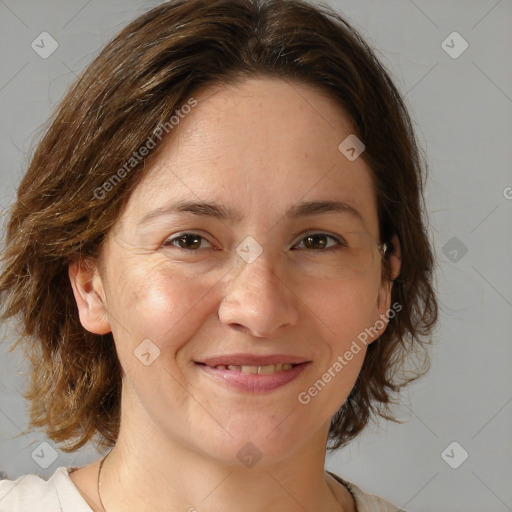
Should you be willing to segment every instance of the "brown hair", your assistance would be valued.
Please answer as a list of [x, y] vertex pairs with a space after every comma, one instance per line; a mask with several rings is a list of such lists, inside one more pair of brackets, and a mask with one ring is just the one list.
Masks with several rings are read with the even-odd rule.
[[[72, 452], [92, 440], [103, 447], [113, 446], [119, 433], [122, 372], [111, 333], [97, 336], [81, 326], [67, 271], [69, 262], [76, 256], [98, 258], [104, 238], [121, 214], [131, 192], [141, 180], [150, 157], [138, 160], [107, 194], [104, 186], [149, 139], [158, 140], [158, 132], [197, 89], [215, 84], [232, 83], [255, 76], [275, 77], [310, 84], [330, 94], [352, 118], [357, 135], [367, 147], [361, 156], [372, 170], [378, 199], [379, 230], [383, 241], [398, 235], [402, 253], [401, 275], [393, 284], [392, 301], [402, 306], [379, 339], [369, 346], [362, 369], [349, 397], [332, 419], [329, 434], [332, 449], [339, 448], [360, 433], [374, 413], [397, 422], [388, 412], [395, 392], [429, 370], [427, 346], [438, 312], [432, 284], [434, 258], [424, 224], [422, 163], [407, 109], [389, 75], [357, 31], [328, 7], [315, 7], [299, 0], [180, 0], [163, 3], [133, 21], [105, 47], [74, 84], [56, 110], [22, 180], [8, 220], [0, 286], [0, 297], [5, 308], [1, 319], [20, 318], [20, 337], [10, 350], [22, 343], [33, 366], [25, 398], [31, 401], [30, 427], [42, 427], [54, 442], [72, 441], [62, 450]], [[424, 352], [423, 367], [398, 383], [396, 372], [403, 367], [406, 355], [419, 353]], [[151, 152], [151, 159], [157, 158], [161, 142]], [[384, 265], [383, 278], [389, 277], [389, 265]]]

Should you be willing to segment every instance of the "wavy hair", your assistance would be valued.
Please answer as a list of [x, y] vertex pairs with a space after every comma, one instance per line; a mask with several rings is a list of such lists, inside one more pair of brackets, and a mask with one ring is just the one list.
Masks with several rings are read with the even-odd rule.
[[[407, 108], [391, 77], [359, 33], [334, 10], [299, 0], [177, 0], [166, 2], [138, 17], [113, 38], [78, 78], [51, 116], [17, 191], [17, 198], [8, 212], [0, 278], [1, 320], [18, 318], [19, 337], [10, 350], [21, 344], [32, 366], [24, 397], [30, 401], [30, 428], [43, 426], [48, 437], [58, 443], [67, 442], [61, 450], [71, 452], [91, 441], [103, 448], [114, 446], [119, 432], [122, 372], [111, 333], [97, 336], [82, 328], [67, 271], [69, 262], [78, 257], [99, 257], [105, 237], [123, 211], [126, 201], [141, 179], [150, 159], [158, 157], [162, 142], [118, 181], [114, 193], [98, 193], [150, 137], [155, 141], [160, 130], [195, 91], [208, 85], [236, 83], [255, 76], [271, 77], [312, 85], [329, 94], [351, 118], [357, 135], [367, 147], [361, 156], [373, 172], [381, 238], [388, 241], [395, 233], [401, 242], [402, 269], [392, 288], [392, 302], [402, 306], [379, 339], [369, 346], [361, 372], [347, 400], [332, 418], [329, 432], [330, 450], [341, 447], [363, 430], [373, 413], [397, 422], [388, 408], [401, 387], [429, 371], [428, 349], [439, 310], [433, 288], [434, 254], [427, 235], [423, 191], [426, 167], [420, 154]], [[397, 377], [409, 356], [421, 362], [414, 372]], [[384, 263], [383, 278], [389, 277], [389, 266]]]

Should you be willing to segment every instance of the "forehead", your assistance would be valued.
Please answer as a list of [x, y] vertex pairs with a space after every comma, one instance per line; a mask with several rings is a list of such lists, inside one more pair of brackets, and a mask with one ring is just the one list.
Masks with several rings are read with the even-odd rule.
[[146, 215], [149, 209], [161, 207], [170, 202], [181, 201], [214, 202], [228, 206], [243, 220], [257, 217], [259, 222], [273, 222], [296, 203], [322, 199], [340, 199], [361, 212], [367, 230], [378, 236], [378, 224], [375, 193], [371, 171], [361, 157], [351, 162], [338, 148], [339, 144], [354, 132], [351, 120], [337, 103], [322, 91], [311, 86], [279, 79], [257, 78], [234, 85], [205, 88], [194, 95], [197, 105], [181, 118], [179, 124], [171, 133], [158, 157], [130, 198], [126, 213], [132, 223]]

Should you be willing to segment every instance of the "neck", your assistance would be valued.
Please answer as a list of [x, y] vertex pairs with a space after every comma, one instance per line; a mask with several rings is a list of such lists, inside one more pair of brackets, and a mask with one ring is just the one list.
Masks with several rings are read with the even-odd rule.
[[[302, 432], [308, 431], [292, 414], [269, 434], [269, 428], [236, 429], [237, 425], [228, 424], [224, 429], [207, 414], [199, 426], [196, 417], [187, 424], [159, 411], [152, 411], [152, 418], [129, 385], [122, 392], [120, 431], [116, 444], [104, 462], [101, 473], [101, 497], [105, 512], [118, 512], [122, 510], [134, 510], [158, 512], [211, 512], [226, 509], [253, 512], [276, 510], [283, 512], [302, 512], [306, 510], [321, 510], [325, 512], [351, 512], [356, 509], [349, 493], [341, 484], [334, 483], [324, 470], [326, 446], [329, 422], [306, 440]], [[163, 428], [159, 423], [168, 422]]]
[[174, 512], [218, 511], [228, 504], [230, 508], [253, 512], [265, 510], [278, 510], [284, 512], [297, 512], [305, 510], [320, 510], [338, 512], [343, 510], [326, 479], [323, 467], [287, 460], [277, 464], [248, 468], [237, 468], [220, 465], [191, 453], [184, 457], [182, 450], [167, 446], [166, 457], [160, 452], [148, 451], [138, 456], [125, 452], [118, 443], [104, 463], [101, 474], [101, 495], [105, 512], [112, 512], [128, 509]]
[[325, 453], [325, 436], [321, 435], [293, 454], [278, 461], [263, 464], [263, 459], [251, 467], [240, 464], [225, 464], [168, 437], [162, 438], [157, 430], [133, 431], [122, 423], [118, 441], [104, 462], [101, 472], [101, 496], [105, 512], [115, 512], [129, 509], [174, 512], [212, 512], [225, 508], [256, 512], [271, 510], [283, 512], [297, 512], [305, 510], [320, 510], [331, 512], [347, 512], [354, 509], [347, 491], [343, 495], [341, 488], [334, 490], [324, 471], [325, 458], [317, 455]]

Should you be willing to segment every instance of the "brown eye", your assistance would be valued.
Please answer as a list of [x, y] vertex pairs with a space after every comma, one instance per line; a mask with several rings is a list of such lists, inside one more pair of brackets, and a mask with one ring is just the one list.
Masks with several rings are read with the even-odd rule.
[[[301, 242], [297, 245], [304, 244], [304, 248], [314, 250], [321, 250], [326, 248], [329, 249], [333, 248], [337, 245], [344, 245], [340, 240], [333, 236], [323, 233], [316, 233], [314, 234], [310, 234], [301, 240]], [[335, 244], [328, 246], [328, 239], [334, 240]]]
[[182, 233], [177, 236], [169, 238], [164, 244], [164, 246], [172, 246], [180, 248], [186, 250], [195, 250], [200, 248], [202, 241], [208, 242], [203, 237], [195, 233]]

